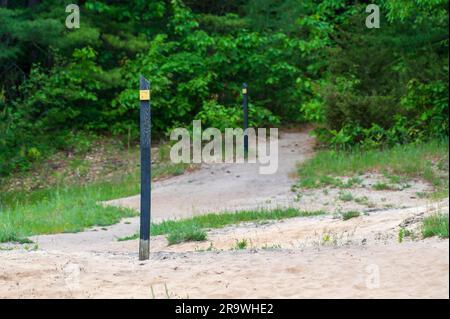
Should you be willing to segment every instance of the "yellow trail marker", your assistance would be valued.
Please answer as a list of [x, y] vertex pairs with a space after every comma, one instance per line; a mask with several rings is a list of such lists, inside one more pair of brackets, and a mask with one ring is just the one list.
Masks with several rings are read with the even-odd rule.
[[149, 101], [150, 99], [150, 90], [140, 90], [140, 100], [143, 101]]

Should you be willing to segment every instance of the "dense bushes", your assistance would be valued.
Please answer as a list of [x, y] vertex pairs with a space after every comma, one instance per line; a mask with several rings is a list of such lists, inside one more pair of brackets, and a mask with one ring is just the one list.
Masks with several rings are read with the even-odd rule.
[[[251, 99], [250, 125], [279, 125], [280, 118], [301, 119], [301, 115], [298, 111], [298, 99], [302, 92], [291, 89], [301, 75], [303, 66], [296, 54], [297, 40], [282, 33], [270, 34], [260, 34], [250, 30], [240, 29], [239, 17], [231, 14], [215, 19], [197, 19], [193, 12], [179, 1], [174, 0], [169, 3], [160, 1], [159, 11], [150, 17], [126, 15], [124, 10], [148, 9], [143, 1], [136, 1], [129, 4], [109, 5], [101, 1], [88, 1], [83, 12], [88, 31], [81, 32], [99, 35], [98, 29], [107, 32], [93, 42], [90, 36], [83, 47], [74, 50], [70, 55], [62, 44], [79, 31], [61, 32], [59, 42], [54, 40], [54, 48], [47, 47], [52, 58], [51, 67], [46, 65], [48, 61], [39, 60], [30, 68], [28, 76], [15, 93], [5, 97], [3, 120], [10, 124], [0, 126], [0, 133], [5, 137], [0, 145], [0, 175], [16, 169], [27, 169], [32, 162], [50, 153], [56, 148], [65, 147], [59, 142], [74, 133], [88, 130], [138, 136], [138, 110], [137, 81], [141, 73], [152, 81], [152, 124], [155, 135], [166, 134], [172, 127], [189, 125], [193, 119], [201, 119], [205, 124], [223, 128], [242, 124], [241, 97], [240, 91], [243, 82], [249, 82]], [[124, 31], [115, 26], [110, 30], [106, 16], [124, 27]], [[141, 29], [150, 18], [154, 22], [149, 24], [150, 30]], [[208, 32], [200, 28], [198, 20], [203, 21]], [[216, 25], [226, 26], [226, 32]], [[46, 26], [46, 18], [42, 18], [42, 24]], [[2, 10], [9, 14], [12, 10]], [[144, 32], [136, 36], [135, 32]]]
[[101, 0], [88, 0], [81, 6], [82, 26], [78, 31], [64, 29], [66, 0], [30, 1], [16, 2], [0, 10], [0, 73], [9, 75], [0, 79], [0, 175], [8, 174], [14, 170], [25, 170], [58, 148], [65, 149], [73, 146], [79, 133], [83, 141], [90, 133], [125, 134], [133, 138], [138, 137], [138, 78], [141, 73], [152, 81], [153, 136], [166, 134], [172, 127], [189, 125], [193, 119], [201, 119], [205, 124], [221, 128], [242, 125], [241, 84], [248, 82], [251, 103], [250, 120], [252, 126], [267, 126], [306, 121], [320, 123], [315, 133], [324, 143], [347, 148], [359, 143], [369, 148], [448, 135], [448, 0], [417, 0], [412, 7], [409, 0], [381, 0], [382, 28], [370, 30], [365, 27], [365, 6], [342, 0], [234, 0], [221, 3], [187, 1], [175, 0], [144, 1], [138, 0], [114, 2]]
[[[256, 108], [251, 110], [253, 125], [271, 125], [279, 123], [278, 117], [271, 114], [282, 116], [290, 114], [299, 116], [298, 107], [295, 101], [296, 94], [285, 83], [292, 83], [300, 73], [299, 67], [288, 62], [290, 52], [285, 50], [291, 40], [283, 35], [268, 37], [244, 31], [232, 36], [212, 36], [200, 30], [192, 30], [189, 36], [171, 40], [165, 35], [158, 35], [151, 44], [150, 50], [131, 61], [125, 66], [123, 74], [128, 88], [123, 91], [113, 103], [118, 114], [131, 114], [136, 120], [137, 110], [135, 82], [141, 71], [152, 81], [152, 104], [154, 115], [154, 129], [161, 131], [167, 131], [175, 125], [188, 125], [195, 118], [205, 119], [209, 125], [214, 123], [219, 127], [224, 127], [228, 124], [238, 125], [239, 120], [233, 116], [242, 113], [238, 110], [242, 82], [249, 82], [251, 99]], [[217, 119], [224, 119], [229, 116], [224, 123], [217, 123]], [[117, 123], [116, 128], [120, 130], [121, 123]]]
[[431, 16], [427, 12], [418, 10], [411, 15], [404, 16], [404, 20], [383, 21], [383, 27], [379, 29], [369, 30], [363, 25], [364, 17], [356, 14], [334, 34], [334, 44], [327, 49], [329, 65], [324, 78], [317, 86], [318, 100], [312, 105], [305, 104], [304, 108], [309, 118], [321, 120], [323, 125], [315, 132], [323, 142], [329, 143], [337, 147], [346, 148], [359, 144], [365, 147], [378, 147], [448, 136], [449, 132], [448, 101], [448, 20], [446, 10]]

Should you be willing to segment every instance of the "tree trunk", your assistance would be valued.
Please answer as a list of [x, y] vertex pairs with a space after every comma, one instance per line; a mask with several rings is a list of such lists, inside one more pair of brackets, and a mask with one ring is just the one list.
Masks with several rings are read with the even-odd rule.
[[1, 0], [0, 3], [0, 7], [6, 7], [4, 8], [8, 7], [8, 0]]

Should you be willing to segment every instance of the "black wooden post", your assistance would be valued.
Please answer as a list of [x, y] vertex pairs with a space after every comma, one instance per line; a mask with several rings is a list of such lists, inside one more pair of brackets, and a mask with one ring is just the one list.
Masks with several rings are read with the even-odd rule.
[[151, 117], [150, 94], [150, 84], [142, 75], [140, 78], [140, 142], [141, 164], [141, 186], [140, 209], [140, 232], [139, 255], [139, 260], [148, 260], [150, 251], [150, 229], [151, 207]]
[[248, 90], [247, 85], [245, 82], [242, 87], [243, 101], [244, 122], [243, 126], [244, 132], [244, 153], [247, 154], [248, 152], [248, 135], [246, 131], [248, 128]]

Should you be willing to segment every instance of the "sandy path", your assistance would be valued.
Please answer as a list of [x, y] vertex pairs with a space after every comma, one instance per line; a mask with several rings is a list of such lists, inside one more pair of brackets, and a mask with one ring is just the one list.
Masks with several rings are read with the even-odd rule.
[[[100, 298], [167, 298], [166, 287], [170, 298], [360, 298], [449, 298], [449, 240], [432, 239], [398, 242], [397, 238], [400, 225], [416, 232], [423, 217], [437, 211], [448, 213], [448, 200], [432, 204], [414, 196], [416, 192], [427, 190], [428, 186], [418, 181], [402, 192], [375, 192], [365, 185], [351, 191], [357, 196], [368, 195], [376, 208], [336, 199], [337, 194], [333, 189], [325, 194], [320, 190], [309, 193], [299, 199], [290, 191], [293, 180], [289, 176], [295, 169], [295, 164], [311, 155], [314, 141], [304, 132], [282, 134], [280, 142], [280, 168], [276, 175], [258, 175], [256, 166], [238, 165], [205, 165], [197, 171], [154, 184], [153, 215], [156, 219], [187, 216], [205, 212], [276, 206], [292, 206], [304, 209], [324, 209], [332, 214], [309, 218], [296, 218], [278, 222], [242, 224], [208, 232], [208, 242], [168, 246], [163, 235], [151, 239], [152, 252], [150, 262], [137, 261], [137, 241], [118, 242], [115, 238], [133, 234], [137, 229], [137, 218], [128, 219], [105, 229], [97, 228], [75, 234], [64, 234], [34, 237], [40, 247], [35, 251], [25, 251], [23, 247], [0, 251], [0, 298], [83, 298], [87, 297]], [[339, 209], [355, 209], [366, 211], [365, 215], [344, 221], [333, 215]], [[137, 207], [139, 199], [137, 196], [110, 202], [117, 205]], [[235, 251], [236, 240], [248, 240], [248, 250]], [[368, 176], [368, 183], [372, 183], [374, 176]]]
[[[275, 174], [267, 175], [259, 174], [259, 164], [202, 164], [201, 169], [190, 173], [154, 183], [152, 191], [152, 216], [155, 220], [179, 217], [184, 217], [209, 212], [250, 208], [284, 205], [294, 199], [290, 189], [295, 180], [288, 175], [295, 172], [296, 163], [303, 161], [313, 153], [314, 140], [306, 130], [302, 132], [281, 132], [279, 142], [279, 161], [278, 170]], [[140, 196], [133, 196], [126, 198], [110, 201], [109, 204], [138, 209]]]
[[[261, 175], [257, 164], [202, 164], [201, 169], [165, 180], [159, 181], [152, 184], [152, 221], [156, 222], [160, 220], [187, 217], [201, 213], [230, 211], [246, 209], [294, 206], [295, 194], [290, 191], [296, 177], [288, 177], [297, 170], [295, 165], [313, 154], [314, 140], [306, 130], [301, 132], [285, 132], [280, 134], [279, 149], [279, 164], [277, 173], [270, 175]], [[105, 228], [95, 228], [82, 233], [70, 234], [61, 234], [54, 236], [36, 236], [31, 239], [39, 242], [39, 246], [43, 249], [58, 250], [73, 250], [75, 246], [79, 249], [95, 244], [110, 243], [118, 238], [134, 234], [139, 230], [139, 218], [128, 218], [121, 223]], [[140, 195], [130, 197], [109, 201], [105, 205], [114, 205], [139, 210]]]

